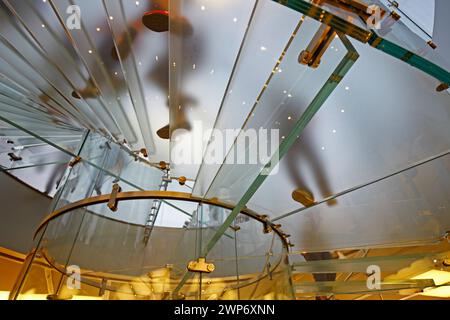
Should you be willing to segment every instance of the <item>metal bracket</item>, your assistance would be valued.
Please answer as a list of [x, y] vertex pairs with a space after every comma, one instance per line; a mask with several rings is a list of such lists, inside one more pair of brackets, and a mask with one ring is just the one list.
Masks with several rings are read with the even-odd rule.
[[185, 185], [185, 184], [187, 180], [188, 179], [184, 176], [180, 176], [179, 178], [178, 176], [178, 180], [177, 178], [179, 184], [182, 186]]
[[315, 202], [314, 195], [309, 191], [305, 189], [297, 189], [292, 192], [292, 199], [306, 207], [309, 207], [315, 204]]
[[440, 84], [436, 89], [437, 92], [442, 92], [449, 89], [450, 87], [448, 84], [444, 83]]
[[[377, 24], [380, 23], [380, 27], [376, 33], [382, 36], [390, 32], [391, 28], [401, 17], [395, 10], [389, 12], [381, 7], [375, 4], [369, 4], [364, 2], [360, 0], [313, 0], [312, 3], [316, 5], [328, 5], [338, 9], [339, 10], [344, 11], [355, 14], [361, 19], [368, 25], [368, 29], [372, 29], [369, 25]], [[348, 19], [349, 21], [354, 18], [349, 14]], [[380, 21], [375, 21], [375, 17]]]
[[268, 233], [272, 232], [272, 228], [269, 224], [267, 215], [261, 215], [258, 217], [262, 220], [263, 226], [263, 232], [264, 234], [268, 234]]
[[22, 159], [22, 157], [18, 156], [15, 154], [11, 152], [12, 153], [8, 153], [9, 158], [10, 156], [10, 161], [21, 161]]
[[240, 226], [236, 225], [234, 226], [230, 226], [230, 228], [236, 232], [240, 230], [242, 228]]
[[148, 158], [148, 152], [146, 148], [142, 148], [141, 147], [140, 152], [143, 156], [143, 157]]
[[313, 0], [313, 4], [319, 5], [326, 4], [336, 7], [345, 11], [354, 13], [358, 15], [362, 19], [366, 22], [372, 17], [372, 13], [371, 6], [376, 6], [380, 11], [380, 16], [382, 19], [387, 12], [375, 4], [370, 5], [360, 0]]
[[113, 186], [110, 198], [107, 205], [110, 210], [114, 212], [116, 212], [118, 208], [117, 194], [120, 192], [121, 192], [121, 186], [120, 188], [119, 184], [115, 183]]
[[431, 48], [435, 50], [436, 48], [437, 50], [437, 45], [431, 40], [430, 39], [427, 43]]
[[159, 164], [159, 166], [161, 170], [164, 170], [168, 169], [168, 164], [164, 161], [160, 161]]
[[275, 224], [275, 226], [274, 224], [272, 228], [276, 229], [276, 230], [280, 229], [282, 225], [280, 224]]
[[134, 155], [135, 161], [139, 160], [138, 159], [138, 156], [141, 154], [144, 158], [148, 158], [148, 152], [146, 148], [141, 148], [141, 149], [133, 151], [130, 152]]
[[396, 8], [399, 8], [399, 3], [396, 1], [391, 1], [393, 2], [389, 5], [394, 7]]
[[298, 58], [298, 62], [301, 64], [307, 65], [312, 68], [316, 68], [320, 65], [321, 59], [323, 55], [336, 35], [336, 32], [329, 26], [322, 24], [319, 29], [314, 36], [307, 48], [301, 52]]
[[76, 157], [72, 159], [69, 163], [69, 167], [73, 167], [80, 162], [81, 162], [82, 158], [80, 156], [76, 156]]
[[214, 264], [210, 263], [206, 263], [206, 259], [204, 258], [200, 258], [196, 261], [190, 261], [187, 266], [187, 270], [191, 272], [204, 273], [210, 273], [214, 271], [216, 269], [215, 268]]

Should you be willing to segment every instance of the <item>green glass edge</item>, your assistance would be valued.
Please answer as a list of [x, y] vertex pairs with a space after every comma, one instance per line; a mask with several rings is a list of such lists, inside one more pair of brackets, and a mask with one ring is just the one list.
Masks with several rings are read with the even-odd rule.
[[364, 43], [368, 41], [372, 34], [373, 33], [369, 30], [361, 28], [339, 17], [334, 15], [318, 6], [311, 3], [306, 2], [302, 0], [272, 0], [296, 11], [304, 14], [312, 18], [328, 25], [332, 27], [336, 30], [354, 38]]
[[[359, 57], [358, 53], [346, 36], [342, 33], [338, 33], [341, 40], [348, 51], [347, 53], [336, 68], [297, 122], [287, 137], [281, 143], [275, 156], [266, 164], [257, 177], [247, 190], [224, 222], [210, 240], [202, 251], [200, 257], [206, 257], [207, 255], [217, 242], [225, 233], [235, 219], [265, 180], [271, 171], [279, 161], [289, 150], [311, 120], [331, 94]], [[192, 274], [188, 270], [172, 293], [174, 298]]]
[[412, 52], [407, 50], [392, 42], [385, 39], [381, 38], [374, 34], [369, 40], [368, 43], [375, 48], [385, 53], [403, 61], [437, 79], [443, 83], [450, 84], [450, 73], [441, 67], [429, 61], [422, 57], [417, 55]]
[[348, 51], [319, 92], [304, 112], [287, 137], [281, 142], [278, 151], [264, 167], [253, 183], [250, 186], [242, 197], [238, 202], [230, 214], [203, 250], [201, 257], [206, 257], [209, 252], [215, 245], [234, 220], [239, 213], [245, 206], [254, 194], [266, 179], [270, 172], [277, 164], [280, 160], [289, 150], [315, 115], [356, 61], [359, 55], [346, 36], [340, 33], [339, 36]]
[[403, 61], [437, 79], [445, 84], [450, 85], [450, 72], [420, 56], [398, 45], [379, 36], [371, 30], [366, 30], [354, 25], [343, 19], [313, 4], [300, 0], [272, 0], [274, 1], [328, 25], [339, 31], [364, 43], [368, 43], [375, 48], [385, 53]]

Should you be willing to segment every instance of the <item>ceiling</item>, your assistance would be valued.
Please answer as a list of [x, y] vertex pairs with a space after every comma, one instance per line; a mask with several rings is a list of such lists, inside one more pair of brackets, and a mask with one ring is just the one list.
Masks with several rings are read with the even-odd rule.
[[[277, 173], [269, 176], [259, 189], [254, 189], [247, 206], [278, 220], [293, 236], [296, 251], [367, 247], [414, 243], [428, 243], [441, 237], [450, 228], [449, 199], [450, 95], [434, 90], [441, 82], [422, 71], [354, 39], [348, 44], [336, 37], [323, 57], [319, 68], [312, 69], [298, 63], [298, 54], [308, 45], [319, 25], [317, 21], [272, 1], [219, 1], [207, 0], [171, 1], [172, 33], [151, 31], [140, 22], [144, 12], [155, 9], [167, 9], [166, 1], [78, 1], [81, 11], [80, 29], [69, 29], [66, 20], [72, 15], [66, 11], [74, 2], [63, 0], [25, 1], [3, 0], [0, 12], [0, 116], [43, 137], [51, 130], [60, 138], [51, 141], [66, 150], [69, 139], [79, 141], [83, 129], [90, 129], [136, 150], [147, 148], [150, 162], [170, 161], [172, 174], [195, 179], [193, 194], [236, 203], [244, 196], [260, 173], [263, 165], [223, 165], [223, 160], [209, 165], [201, 161], [203, 154], [212, 148], [208, 129], [279, 129], [280, 144], [290, 133], [310, 103], [320, 94], [323, 85], [350, 53], [358, 53], [359, 58], [326, 100], [277, 167]], [[431, 19], [422, 20], [421, 16], [434, 10], [429, 6], [399, 3], [400, 7], [429, 31]], [[185, 164], [176, 150], [191, 141], [200, 141], [204, 142], [193, 147], [200, 160]], [[318, 204], [308, 209], [292, 199], [291, 192], [297, 189], [308, 190]], [[417, 34], [407, 33], [402, 44], [428, 46]], [[159, 137], [156, 131], [170, 123], [173, 135], [170, 141]], [[423, 55], [436, 64], [442, 60], [424, 50]], [[223, 148], [228, 151], [236, 141], [226, 140]]]

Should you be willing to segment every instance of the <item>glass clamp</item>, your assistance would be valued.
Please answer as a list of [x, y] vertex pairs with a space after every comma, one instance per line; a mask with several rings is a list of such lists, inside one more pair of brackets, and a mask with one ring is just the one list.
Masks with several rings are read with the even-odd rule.
[[120, 188], [119, 184], [115, 183], [112, 188], [112, 192], [111, 193], [110, 198], [107, 205], [110, 210], [114, 212], [117, 211], [118, 207], [117, 195], [121, 190], [121, 186]]
[[202, 273], [210, 273], [214, 271], [215, 269], [215, 265], [211, 263], [207, 263], [205, 258], [200, 258], [196, 261], [190, 261], [187, 266], [187, 270], [191, 272]]

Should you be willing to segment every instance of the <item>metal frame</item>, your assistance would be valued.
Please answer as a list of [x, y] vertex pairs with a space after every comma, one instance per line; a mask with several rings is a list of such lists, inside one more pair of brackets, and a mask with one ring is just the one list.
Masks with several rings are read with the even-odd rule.
[[[230, 210], [234, 210], [235, 206], [221, 201], [216, 198], [212, 199], [205, 199], [191, 195], [191, 194], [182, 192], [164, 191], [132, 191], [128, 192], [120, 192], [115, 195], [115, 199], [118, 205], [122, 201], [152, 199], [167, 200], [186, 201], [200, 203], [219, 207]], [[40, 224], [35, 232], [34, 237], [51, 221], [65, 214], [70, 213], [75, 210], [81, 208], [103, 203], [107, 204], [111, 198], [111, 194], [106, 194], [80, 200], [76, 202], [69, 204], [50, 213]], [[268, 220], [266, 216], [262, 216], [247, 208], [241, 208], [240, 213], [250, 217], [260, 222], [263, 226], [267, 226], [278, 235], [281, 240], [284, 247], [289, 249], [289, 243], [287, 235], [275, 224]]]
[[375, 31], [368, 28], [362, 28], [322, 8], [318, 3], [322, 2], [313, 3], [303, 0], [272, 0], [291, 9], [295, 10], [331, 27], [337, 31], [345, 34], [363, 43], [367, 43], [373, 47], [385, 53], [403, 61], [435, 78], [445, 84], [450, 84], [450, 72], [440, 66], [397, 44], [384, 38]]

